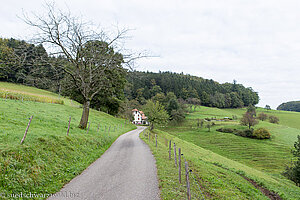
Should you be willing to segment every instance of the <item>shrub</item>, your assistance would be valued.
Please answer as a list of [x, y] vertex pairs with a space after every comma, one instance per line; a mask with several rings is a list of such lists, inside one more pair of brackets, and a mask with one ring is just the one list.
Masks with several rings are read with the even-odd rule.
[[292, 153], [294, 157], [294, 161], [291, 162], [291, 166], [288, 166], [283, 174], [285, 176], [296, 183], [297, 186], [300, 186], [300, 135], [298, 135], [297, 138], [298, 140], [295, 142], [294, 147], [296, 149], [292, 150]]
[[268, 115], [262, 112], [262, 113], [259, 114], [258, 117], [259, 120], [264, 121], [268, 118]]
[[267, 129], [263, 128], [260, 128], [254, 131], [253, 132], [252, 136], [255, 138], [260, 139], [269, 139], [271, 135], [269, 131]]
[[216, 129], [216, 131], [227, 133], [233, 133], [234, 131], [234, 129], [230, 128], [218, 128], [220, 129]]
[[253, 133], [253, 129], [248, 129], [244, 130], [237, 130], [235, 131], [235, 135], [241, 136], [244, 137], [248, 137], [252, 138]]
[[279, 122], [279, 118], [275, 116], [270, 115], [272, 116], [269, 116], [269, 121], [270, 123], [274, 123], [278, 124]]

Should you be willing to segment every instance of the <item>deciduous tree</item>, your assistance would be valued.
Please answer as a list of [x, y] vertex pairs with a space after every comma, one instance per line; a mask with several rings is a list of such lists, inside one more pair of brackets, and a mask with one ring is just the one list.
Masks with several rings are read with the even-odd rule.
[[242, 124], [240, 125], [248, 126], [249, 130], [252, 126], [254, 126], [259, 123], [254, 117], [251, 113], [246, 112], [241, 119], [240, 123]]
[[37, 29], [37, 36], [34, 38], [35, 42], [49, 46], [51, 50], [51, 55], [64, 57], [68, 62], [68, 64], [59, 66], [66, 74], [70, 76], [75, 89], [78, 90], [83, 99], [83, 111], [79, 126], [81, 128], [85, 129], [87, 125], [88, 121], [90, 105], [93, 98], [101, 91], [109, 90], [113, 84], [113, 79], [124, 74], [124, 68], [121, 66], [125, 63], [130, 63], [134, 57], [133, 55], [125, 55], [119, 52], [120, 41], [125, 37], [128, 30], [118, 30], [115, 36], [109, 37], [103, 30], [98, 31], [93, 29], [93, 25], [90, 23], [84, 22], [81, 18], [75, 17], [68, 13], [59, 10], [52, 4], [47, 4], [47, 9], [44, 15], [41, 16], [35, 15], [28, 17], [28, 15], [24, 15], [24, 21], [31, 26]]
[[144, 111], [144, 112], [148, 118], [148, 120], [150, 123], [150, 128], [151, 130], [157, 125], [161, 125], [159, 126], [165, 125], [167, 124], [169, 117], [168, 113], [167, 112], [164, 108], [164, 107], [161, 103], [157, 101], [155, 102], [149, 99], [143, 109]]

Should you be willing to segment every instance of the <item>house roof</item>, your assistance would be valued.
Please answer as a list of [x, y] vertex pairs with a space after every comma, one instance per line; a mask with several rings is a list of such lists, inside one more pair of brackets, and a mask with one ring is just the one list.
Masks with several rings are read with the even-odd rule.
[[142, 114], [142, 119], [145, 120], [148, 118], [144, 115], [146, 114]]

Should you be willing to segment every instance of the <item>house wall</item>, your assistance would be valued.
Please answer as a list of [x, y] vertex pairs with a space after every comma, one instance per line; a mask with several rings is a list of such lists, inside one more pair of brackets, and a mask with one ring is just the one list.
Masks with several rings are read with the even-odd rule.
[[141, 122], [142, 120], [142, 115], [137, 111], [135, 111], [133, 112], [134, 116], [134, 121], [137, 122]]

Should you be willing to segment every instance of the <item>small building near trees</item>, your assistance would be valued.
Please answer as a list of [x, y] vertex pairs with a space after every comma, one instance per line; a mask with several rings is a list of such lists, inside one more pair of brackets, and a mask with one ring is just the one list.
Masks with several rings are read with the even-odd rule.
[[134, 109], [132, 110], [133, 118], [133, 124], [148, 125], [149, 125], [149, 121], [148, 123], [147, 118], [143, 112], [143, 111], [140, 110], [140, 112], [138, 109]]

